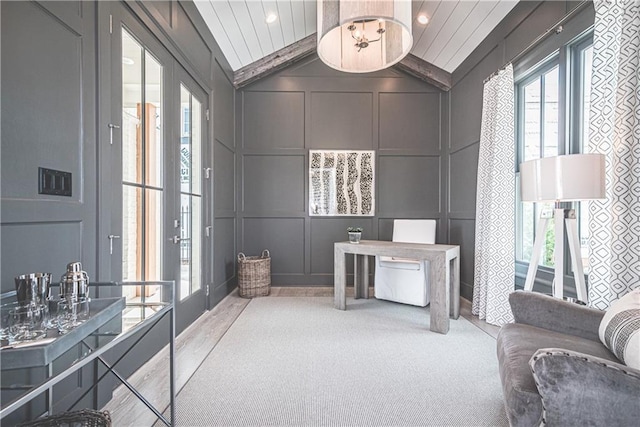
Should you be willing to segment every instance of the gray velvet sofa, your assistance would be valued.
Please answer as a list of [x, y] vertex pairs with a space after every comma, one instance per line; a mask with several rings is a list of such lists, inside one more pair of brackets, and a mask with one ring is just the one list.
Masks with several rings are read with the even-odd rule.
[[497, 351], [506, 410], [511, 426], [538, 426], [542, 424], [553, 426], [640, 426], [640, 372], [621, 363], [599, 340], [598, 331], [604, 312], [537, 293], [520, 291], [510, 294], [509, 301], [516, 321], [501, 328], [497, 340]]

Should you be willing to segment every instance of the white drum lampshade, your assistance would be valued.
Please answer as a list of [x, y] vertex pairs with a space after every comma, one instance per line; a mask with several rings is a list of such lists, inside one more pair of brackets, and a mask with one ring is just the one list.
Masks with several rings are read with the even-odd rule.
[[411, 50], [413, 42], [411, 27], [412, 17], [411, 0], [317, 0], [318, 12], [318, 44], [317, 51], [321, 60], [329, 66], [342, 72], [365, 73], [380, 70], [391, 66], [403, 59]]
[[542, 202], [575, 201], [605, 198], [605, 159], [603, 154], [574, 154], [552, 157], [548, 157], [527, 161], [520, 165], [521, 201]]

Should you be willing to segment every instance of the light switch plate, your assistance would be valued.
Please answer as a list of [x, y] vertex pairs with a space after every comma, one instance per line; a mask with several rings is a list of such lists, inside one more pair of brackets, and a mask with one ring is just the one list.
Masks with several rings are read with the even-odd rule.
[[45, 194], [72, 197], [72, 174], [68, 172], [38, 167], [38, 194]]

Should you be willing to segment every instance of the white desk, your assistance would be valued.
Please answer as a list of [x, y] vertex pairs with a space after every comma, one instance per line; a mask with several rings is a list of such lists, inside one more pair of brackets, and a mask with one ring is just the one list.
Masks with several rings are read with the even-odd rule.
[[449, 317], [458, 318], [459, 314], [460, 277], [459, 272], [459, 246], [453, 245], [402, 243], [386, 241], [372, 241], [364, 240], [357, 244], [346, 242], [335, 242], [334, 247], [334, 304], [336, 309], [346, 310], [346, 254], [354, 254], [355, 275], [354, 280], [354, 298], [368, 297], [368, 256], [387, 256], [430, 261], [430, 331], [446, 334], [449, 330]]

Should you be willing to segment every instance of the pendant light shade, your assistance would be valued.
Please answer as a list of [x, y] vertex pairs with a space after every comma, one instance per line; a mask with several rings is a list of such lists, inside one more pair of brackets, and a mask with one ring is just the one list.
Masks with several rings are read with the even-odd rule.
[[403, 59], [411, 50], [413, 42], [411, 30], [411, 0], [318, 0], [318, 55], [325, 64], [340, 71], [355, 73], [365, 73], [380, 70], [391, 66]]

